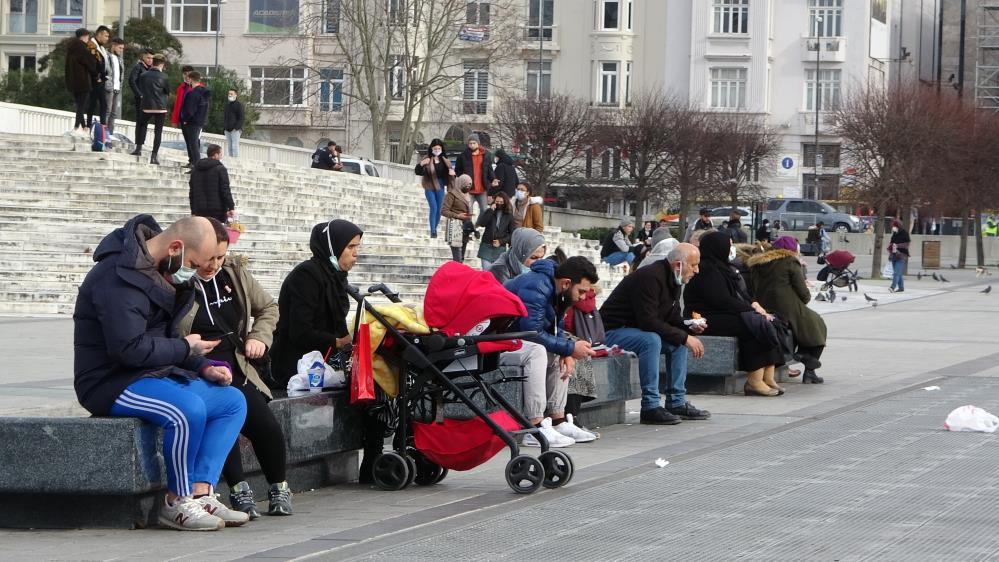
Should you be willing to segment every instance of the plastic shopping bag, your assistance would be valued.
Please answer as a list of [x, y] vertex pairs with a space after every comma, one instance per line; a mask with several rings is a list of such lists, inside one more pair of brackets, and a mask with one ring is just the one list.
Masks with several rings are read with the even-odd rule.
[[375, 399], [374, 383], [371, 352], [370, 331], [368, 322], [361, 322], [356, 331], [353, 346], [351, 361], [350, 404], [363, 404], [371, 402]]
[[894, 274], [894, 268], [892, 262], [886, 260], [882, 268], [881, 274], [883, 278], [891, 279]]
[[950, 431], [963, 431], [986, 432], [991, 433], [999, 429], [999, 418], [984, 410], [971, 405], [966, 405], [955, 409], [948, 415], [943, 426]]

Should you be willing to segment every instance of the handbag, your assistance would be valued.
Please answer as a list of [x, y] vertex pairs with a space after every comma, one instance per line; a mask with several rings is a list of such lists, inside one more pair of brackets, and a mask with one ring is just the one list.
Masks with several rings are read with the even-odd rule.
[[463, 229], [463, 222], [459, 219], [447, 218], [445, 226], [445, 242], [452, 247], [460, 247], [462, 243], [464, 234]]
[[816, 260], [818, 265], [826, 265], [826, 260], [824, 252], [823, 254], [818, 254], [817, 260]]
[[740, 316], [744, 324], [759, 342], [772, 347], [776, 347], [780, 345], [776, 329], [772, 322], [768, 321], [765, 316], [754, 311], [741, 312]]
[[364, 305], [363, 299], [359, 304], [358, 324], [356, 325], [351, 358], [350, 389], [350, 403], [356, 405], [369, 403], [375, 400], [375, 392], [371, 353], [370, 328], [368, 323], [360, 320]]
[[793, 358], [795, 347], [794, 338], [790, 323], [786, 320], [774, 314], [774, 319], [772, 323], [779, 341], [779, 345], [782, 353], [785, 358]]

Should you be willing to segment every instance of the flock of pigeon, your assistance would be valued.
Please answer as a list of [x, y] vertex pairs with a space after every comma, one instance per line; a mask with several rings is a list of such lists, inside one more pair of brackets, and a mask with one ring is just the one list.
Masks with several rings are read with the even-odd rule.
[[[992, 272], [983, 267], [976, 267], [976, 277], [982, 277], [991, 276]], [[929, 275], [935, 281], [945, 283], [951, 282], [942, 275], [934, 272]], [[873, 297], [864, 292], [864, 298], [873, 307], [877, 307], [879, 300]], [[823, 295], [816, 296], [816, 300], [835, 302], [835, 293], [830, 289], [831, 298], [819, 298]], [[979, 292], [982, 294], [990, 294], [993, 289], [991, 284]], [[925, 274], [921, 271], [916, 274], [917, 280], [921, 281]], [[955, 271], [959, 268], [955, 265], [951, 264], [949, 267]], [[840, 298], [845, 301], [846, 296]]]

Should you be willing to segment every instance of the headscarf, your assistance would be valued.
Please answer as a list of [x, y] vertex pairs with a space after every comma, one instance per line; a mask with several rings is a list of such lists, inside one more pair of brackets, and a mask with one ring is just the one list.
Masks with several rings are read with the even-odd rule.
[[[310, 248], [313, 254], [310, 260], [321, 270], [327, 281], [327, 301], [331, 312], [340, 312], [345, 316], [349, 310], [349, 299], [347, 289], [347, 272], [338, 270], [329, 259], [332, 255], [336, 261], [354, 237], [364, 233], [361, 229], [349, 221], [337, 219], [326, 223], [319, 223], [313, 227], [310, 239]], [[337, 306], [338, 310], [332, 307]]]
[[720, 231], [713, 231], [701, 237], [699, 248], [702, 260], [700, 266], [701, 270], [714, 269], [720, 272], [724, 280], [728, 285], [732, 295], [739, 295], [749, 302], [748, 294], [746, 294], [745, 283], [737, 269], [730, 263], [728, 258], [732, 245], [732, 240], [728, 233]]
[[798, 242], [793, 236], [783, 235], [770, 244], [775, 249], [782, 249], [797, 252], [799, 246]]
[[473, 183], [472, 178], [467, 174], [462, 174], [461, 176], [457, 176], [449, 189], [458, 196], [465, 198], [466, 194], [462, 192], [462, 187], [471, 187]]
[[680, 243], [677, 239], [670, 237], [655, 243], [652, 249], [645, 257], [639, 265], [638, 269], [659, 261], [665, 260], [670, 251], [676, 247]]
[[524, 263], [538, 247], [545, 245], [545, 241], [544, 236], [533, 228], [520, 227], [515, 229], [511, 237], [511, 244], [509, 250], [503, 253], [497, 258], [496, 263], [501, 264], [508, 269], [511, 278], [518, 276], [521, 272], [521, 267]]
[[651, 244], [653, 248], [660, 242], [672, 238], [672, 233], [668, 227], [657, 227], [653, 232], [652, 236], [652, 240]]

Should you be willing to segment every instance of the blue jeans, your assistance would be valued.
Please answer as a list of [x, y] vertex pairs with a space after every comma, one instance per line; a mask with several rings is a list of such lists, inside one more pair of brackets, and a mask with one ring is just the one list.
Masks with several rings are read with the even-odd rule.
[[200, 379], [190, 380], [178, 377], [162, 378], [143, 378], [129, 385], [117, 399], [111, 409], [110, 416], [136, 417], [164, 429], [163, 455], [169, 490], [179, 496], [191, 496], [193, 483], [202, 482], [215, 486], [220, 476], [223, 465], [241, 430], [246, 416], [246, 400], [239, 390], [230, 386], [223, 386]]
[[907, 257], [901, 257], [892, 263], [893, 269], [892, 283], [891, 288], [899, 290], [904, 290], [904, 281], [903, 274], [907, 261]]
[[428, 202], [429, 210], [429, 226], [431, 234], [436, 234], [438, 225], [441, 217], [441, 211], [446, 189], [446, 180], [440, 180], [442, 187], [436, 191], [429, 190], [425, 190], [425, 195]]
[[687, 349], [683, 346], [677, 346], [663, 342], [658, 334], [627, 327], [606, 331], [605, 344], [609, 346], [617, 345], [623, 349], [638, 354], [640, 384], [642, 391], [641, 410], [650, 410], [660, 406], [660, 354], [669, 355], [666, 390], [666, 407], [678, 407], [684, 405], [686, 401], [685, 383], [687, 371]]
[[241, 130], [234, 130], [230, 131], [224, 131], [224, 135], [227, 148], [227, 154], [231, 157], [239, 157], [239, 143], [241, 135]]
[[601, 259], [610, 266], [616, 266], [626, 261], [630, 266], [636, 255], [631, 252], [617, 251]]

